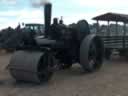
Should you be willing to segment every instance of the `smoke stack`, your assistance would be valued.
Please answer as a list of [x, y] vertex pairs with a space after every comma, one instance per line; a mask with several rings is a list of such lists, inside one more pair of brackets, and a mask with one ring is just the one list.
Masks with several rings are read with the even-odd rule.
[[46, 3], [44, 7], [44, 15], [45, 29], [45, 33], [47, 38], [50, 33], [50, 28], [51, 22], [52, 8], [52, 4], [50, 3]]

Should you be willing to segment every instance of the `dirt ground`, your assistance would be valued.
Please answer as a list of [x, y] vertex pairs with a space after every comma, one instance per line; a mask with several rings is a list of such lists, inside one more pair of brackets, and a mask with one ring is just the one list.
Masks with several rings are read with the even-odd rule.
[[33, 84], [17, 83], [15, 81], [9, 74], [7, 69], [6, 68], [7, 64], [8, 65], [11, 55], [12, 54], [2, 54], [4, 55], [0, 55], [0, 96], [128, 96], [128, 60], [125, 58], [116, 57], [109, 61], [105, 61], [104, 65], [100, 71], [92, 74], [83, 74], [81, 73], [81, 69], [80, 67], [75, 65], [74, 67], [69, 70], [67, 70], [56, 72], [51, 81], [47, 84], [37, 85]]

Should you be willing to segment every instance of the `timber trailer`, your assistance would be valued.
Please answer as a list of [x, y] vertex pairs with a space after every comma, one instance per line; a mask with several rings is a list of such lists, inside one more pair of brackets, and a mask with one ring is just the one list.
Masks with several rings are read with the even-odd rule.
[[91, 73], [96, 71], [101, 68], [101, 67], [103, 63], [104, 47], [102, 41], [99, 37], [95, 35], [90, 33], [89, 25], [86, 20], [81, 20], [77, 22], [79, 23], [69, 25], [67, 26], [63, 24], [63, 20], [60, 20], [60, 21], [56, 18], [54, 18], [53, 23], [52, 25], [51, 23], [52, 3], [48, 3], [44, 5], [45, 32], [44, 36], [36, 37], [31, 39], [33, 43], [25, 43], [24, 47], [18, 48], [17, 49], [12, 56], [12, 57], [8, 66], [9, 71], [12, 77], [17, 81], [23, 81], [27, 82], [40, 83], [49, 81], [54, 72], [57, 67], [55, 66], [57, 66], [61, 69], [66, 69], [72, 67], [72, 65], [77, 63], [81, 65], [81, 69], [85, 72], [87, 72]]

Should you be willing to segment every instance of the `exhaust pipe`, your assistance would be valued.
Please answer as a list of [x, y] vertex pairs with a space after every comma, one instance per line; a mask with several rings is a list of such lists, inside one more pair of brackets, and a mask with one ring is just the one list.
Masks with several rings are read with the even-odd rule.
[[46, 3], [44, 9], [44, 15], [45, 29], [45, 36], [48, 37], [50, 33], [50, 28], [51, 22], [52, 8], [52, 4], [50, 3]]

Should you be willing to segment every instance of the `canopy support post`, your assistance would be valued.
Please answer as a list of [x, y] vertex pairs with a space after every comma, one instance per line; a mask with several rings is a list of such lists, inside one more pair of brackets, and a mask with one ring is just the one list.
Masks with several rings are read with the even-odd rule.
[[126, 37], [125, 39], [126, 33], [126, 23], [124, 21], [124, 26], [123, 31], [124, 29], [123, 36], [123, 48], [127, 47], [125, 45], [125, 41]]
[[108, 30], [107, 28], [108, 32], [107, 36], [110, 36], [110, 21], [108, 21]]
[[99, 20], [97, 20], [97, 27], [96, 30], [97, 28], [96, 33], [97, 35], [99, 32]]
[[116, 20], [116, 34], [114, 35], [118, 36], [118, 22]]

